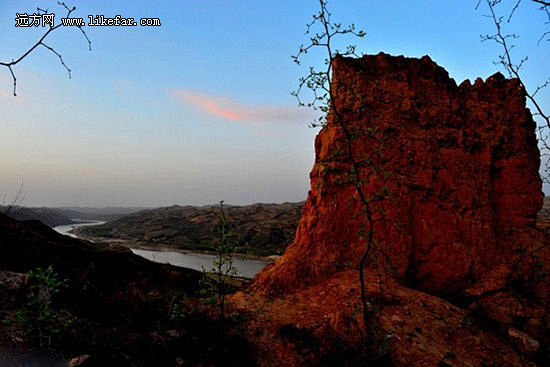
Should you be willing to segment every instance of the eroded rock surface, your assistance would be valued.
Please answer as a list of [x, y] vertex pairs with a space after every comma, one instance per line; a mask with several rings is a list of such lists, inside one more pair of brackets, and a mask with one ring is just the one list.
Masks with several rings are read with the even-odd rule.
[[[234, 298], [241, 309], [264, 312], [264, 323], [252, 322], [260, 336], [279, 335], [270, 325], [304, 327], [322, 340], [328, 336], [325, 319], [360, 320], [357, 266], [365, 247], [368, 225], [364, 208], [349, 177], [354, 174], [347, 150], [348, 139], [338, 121], [343, 121], [352, 135], [352, 152], [358, 164], [363, 191], [372, 203], [376, 249], [368, 259], [368, 269], [376, 275], [365, 278], [373, 298], [384, 299], [386, 294], [399, 294], [402, 301], [383, 308], [380, 320], [383, 332], [390, 336], [388, 352], [395, 364], [404, 366], [459, 365], [482, 365], [509, 366], [532, 365], [521, 348], [514, 349], [507, 333], [512, 324], [548, 348], [548, 283], [542, 275], [547, 271], [550, 257], [542, 234], [534, 228], [543, 198], [538, 170], [540, 161], [532, 116], [525, 106], [525, 93], [517, 79], [506, 79], [498, 73], [486, 79], [457, 85], [447, 72], [428, 57], [414, 59], [380, 54], [359, 59], [336, 58], [333, 71], [334, 106], [327, 124], [315, 138], [316, 158], [311, 174], [311, 187], [294, 242], [277, 262], [256, 276], [252, 288], [257, 294], [253, 302], [241, 294]], [[283, 338], [267, 349], [278, 355], [288, 352], [293, 363], [300, 365], [300, 346]], [[335, 322], [330, 333], [357, 340], [358, 330], [354, 333]], [[404, 327], [423, 329], [422, 337], [414, 339]], [[380, 287], [376, 279], [392, 279]], [[338, 286], [338, 291], [320, 294]]]
[[[392, 176], [382, 182], [365, 161], [361, 161], [361, 176], [365, 183], [362, 190], [371, 195], [385, 185], [392, 191], [388, 198], [373, 204], [377, 210], [383, 208], [388, 221], [375, 223], [376, 239], [391, 258], [395, 275], [428, 292], [454, 293], [463, 291], [488, 277], [497, 277], [501, 264], [509, 264], [525, 236], [538, 236], [532, 232], [543, 197], [538, 169], [540, 163], [533, 119], [525, 104], [525, 94], [517, 80], [508, 80], [498, 73], [484, 81], [478, 78], [472, 86], [467, 80], [458, 87], [445, 71], [428, 58], [412, 59], [381, 54], [360, 59], [336, 59], [334, 78], [338, 82], [335, 105], [350, 131], [356, 131], [353, 143], [355, 159], [369, 155], [379, 170]], [[295, 241], [279, 264], [259, 276], [257, 282], [259, 288], [271, 292], [277, 289], [288, 291], [356, 263], [365, 246], [360, 236], [366, 226], [361, 201], [354, 199], [356, 189], [349, 184], [342, 184], [351, 167], [345, 153], [346, 139], [339, 125], [330, 123], [316, 137], [316, 161], [311, 173], [311, 188]], [[375, 138], [369, 136], [368, 129], [376, 129]]]

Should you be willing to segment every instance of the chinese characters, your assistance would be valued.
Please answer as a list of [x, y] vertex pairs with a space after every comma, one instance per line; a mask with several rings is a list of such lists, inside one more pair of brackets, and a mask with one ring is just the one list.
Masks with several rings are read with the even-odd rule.
[[22, 14], [16, 13], [15, 24], [16, 27], [36, 27], [49, 25], [50, 27], [54, 27], [54, 22], [55, 14], [51, 13], [36, 14], [36, 13], [31, 14], [23, 13]]

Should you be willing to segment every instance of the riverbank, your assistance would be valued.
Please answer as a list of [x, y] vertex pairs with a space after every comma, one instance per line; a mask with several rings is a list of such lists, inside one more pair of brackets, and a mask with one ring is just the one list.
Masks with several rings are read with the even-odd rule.
[[[86, 239], [120, 244], [120, 240], [130, 243], [132, 247], [138, 246], [168, 247], [172, 249], [179, 249], [190, 250], [194, 252], [207, 252], [213, 250], [212, 245], [216, 239], [216, 229], [219, 223], [218, 212], [218, 206], [199, 207], [174, 205], [174, 206], [146, 210], [128, 215], [101, 225], [77, 229], [73, 232]], [[282, 255], [289, 244], [293, 242], [303, 203], [284, 203], [280, 204], [255, 204], [243, 206], [223, 206], [232, 230], [238, 235], [235, 239], [235, 252], [263, 257], [274, 255]]]
[[[82, 238], [73, 232], [73, 231], [79, 228], [87, 227], [105, 224], [107, 222], [103, 221], [90, 219], [71, 219], [72, 223], [57, 225], [52, 228], [59, 233], [75, 238]], [[95, 241], [90, 241], [93, 242]]]
[[[81, 228], [93, 226], [91, 224], [87, 225], [77, 226], [64, 234], [68, 235], [75, 238], [80, 238], [95, 243], [102, 243], [111, 246], [122, 246], [131, 249], [135, 249], [151, 251], [168, 252], [175, 252], [183, 254], [191, 253], [196, 254], [215, 255], [214, 251], [205, 249], [187, 248], [183, 245], [173, 246], [175, 245], [159, 244], [150, 244], [124, 239], [90, 236], [87, 231], [80, 230]], [[242, 258], [267, 262], [273, 262], [282, 256], [280, 255], [273, 255], [263, 256], [255, 254], [234, 252], [229, 255], [235, 258]], [[97, 225], [105, 224], [103, 223], [98, 223]]]
[[[196, 251], [198, 250], [191, 250], [183, 248], [175, 248], [171, 246], [163, 245], [132, 244], [131, 244], [121, 242], [116, 245], [127, 247], [133, 249], [164, 252], [175, 252], [183, 254], [197, 254], [210, 255], [214, 256], [217, 254], [213, 251], [209, 250]], [[262, 261], [267, 263], [271, 263], [275, 261], [282, 256], [278, 255], [260, 256], [252, 254], [240, 253], [230, 253], [229, 255], [236, 259], [241, 259]]]
[[[216, 262], [220, 260], [217, 256], [209, 254], [205, 254], [190, 252], [183, 253], [171, 251], [144, 250], [132, 248], [131, 250], [134, 254], [142, 257], [150, 261], [163, 264], [169, 264], [175, 266], [202, 272], [214, 272], [217, 267]], [[251, 279], [266, 266], [272, 262], [236, 257], [231, 257], [231, 271], [229, 268], [228, 258], [225, 259], [222, 271], [235, 272], [232, 276], [248, 279]]]
[[[179, 267], [199, 271], [209, 271], [214, 267], [214, 263], [216, 259], [216, 254], [211, 251], [195, 251], [167, 246], [154, 246], [142, 244], [138, 244], [122, 240], [116, 240], [110, 239], [106, 241], [102, 238], [81, 238], [89, 241], [101, 245], [106, 245], [110, 247], [123, 247], [128, 249], [135, 255], [139, 256], [155, 263], [168, 264]], [[237, 272], [236, 278], [251, 279], [266, 266], [270, 264], [275, 260], [273, 256], [269, 257], [264, 257], [245, 254], [233, 253], [228, 255], [232, 257], [232, 265]], [[81, 228], [104, 224], [104, 222], [91, 220], [81, 220], [82, 223], [58, 226], [54, 228], [57, 232], [76, 238], [80, 238], [79, 234], [87, 232], [74, 232]]]

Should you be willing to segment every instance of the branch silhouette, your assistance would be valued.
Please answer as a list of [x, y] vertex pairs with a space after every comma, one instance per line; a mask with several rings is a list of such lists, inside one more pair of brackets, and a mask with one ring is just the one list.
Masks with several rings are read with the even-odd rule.
[[[69, 80], [71, 77], [71, 70], [65, 63], [61, 54], [52, 47], [48, 45], [43, 41], [48, 37], [48, 35], [63, 25], [60, 23], [57, 25], [50, 24], [50, 26], [40, 38], [36, 42], [17, 58], [9, 62], [0, 62], [0, 65], [8, 68], [11, 74], [13, 82], [13, 95], [17, 97], [17, 79], [13, 67], [23, 60], [36, 49], [41, 46], [53, 53], [59, 59], [62, 66], [68, 71]], [[69, 17], [76, 9], [76, 6], [70, 7], [63, 2], [58, 2], [58, 4], [64, 8], [67, 12], [65, 17]], [[91, 45], [91, 41], [81, 25], [76, 25], [88, 43], [88, 47], [90, 51], [92, 50]], [[37, 8], [38, 15], [42, 15], [47, 13], [47, 10]]]
[[[334, 39], [339, 36], [351, 35], [361, 38], [367, 34], [363, 31], [356, 29], [354, 24], [346, 26], [332, 21], [331, 14], [327, 8], [327, 0], [319, 0], [320, 9], [318, 13], [313, 16], [313, 21], [307, 25], [305, 34], [309, 37], [310, 42], [307, 46], [301, 45], [297, 54], [291, 57], [296, 64], [301, 65], [301, 58], [314, 48], [320, 48], [325, 54], [324, 67], [320, 70], [310, 66], [308, 75], [299, 79], [298, 88], [290, 94], [297, 98], [299, 106], [307, 106], [324, 113], [310, 125], [312, 127], [333, 125], [338, 127], [343, 132], [344, 148], [346, 159], [351, 165], [343, 183], [352, 185], [357, 196], [352, 199], [359, 201], [362, 208], [360, 213], [365, 224], [365, 236], [358, 234], [360, 239], [365, 245], [357, 264], [357, 269], [360, 286], [360, 297], [363, 321], [369, 346], [377, 357], [381, 356], [384, 352], [376, 327], [370, 320], [373, 308], [367, 298], [366, 276], [365, 272], [369, 259], [375, 261], [381, 300], [384, 294], [383, 277], [377, 255], [385, 259], [389, 268], [393, 268], [391, 262], [384, 249], [375, 237], [374, 225], [386, 219], [381, 206], [376, 204], [390, 198], [389, 192], [377, 193], [368, 192], [365, 186], [366, 182], [361, 176], [361, 167], [365, 165], [374, 172], [377, 180], [384, 182], [385, 176], [375, 158], [368, 155], [358, 157], [355, 153], [355, 147], [357, 131], [354, 130], [344, 113], [335, 102], [341, 96], [338, 91], [340, 86], [345, 86], [351, 89], [355, 88], [349, 81], [333, 77], [335, 58], [347, 56], [358, 57], [355, 45], [349, 45], [342, 51], [334, 48]], [[376, 135], [376, 129], [370, 125], [366, 129], [366, 136], [374, 142], [375, 146], [381, 142]], [[307, 88], [311, 94], [310, 98], [305, 101], [299, 96]], [[382, 300], [378, 306], [378, 320], [380, 319], [382, 308]], [[365, 105], [359, 109], [369, 108]], [[314, 26], [319, 29], [314, 32]], [[363, 339], [363, 333], [359, 330]]]
[[[493, 64], [501, 65], [510, 77], [517, 78], [525, 92], [527, 98], [534, 108], [533, 116], [541, 119], [543, 124], [537, 125], [537, 129], [538, 139], [542, 148], [542, 156], [550, 155], [550, 113], [544, 109], [537, 95], [543, 89], [550, 86], [550, 77], [546, 80], [531, 90], [525, 85], [521, 69], [528, 60], [528, 55], [515, 62], [512, 52], [514, 46], [513, 42], [520, 37], [515, 33], [505, 33], [504, 28], [504, 17], [497, 12], [497, 7], [501, 2], [501, 0], [485, 0], [490, 12], [487, 16], [494, 24], [496, 33], [489, 35], [481, 35], [482, 42], [489, 41], [497, 43], [501, 48], [501, 53]], [[542, 5], [539, 9], [544, 11], [548, 16], [549, 21], [544, 24], [550, 24], [550, 2], [546, 1], [530, 0], [533, 2]], [[509, 23], [522, 2], [522, 0], [518, 0], [514, 5], [507, 17], [507, 22]], [[542, 178], [547, 182], [550, 180], [550, 161], [546, 161], [545, 174]], [[543, 33], [538, 43], [543, 39], [550, 34], [550, 30]], [[480, 0], [475, 8], [479, 7], [481, 0]]]

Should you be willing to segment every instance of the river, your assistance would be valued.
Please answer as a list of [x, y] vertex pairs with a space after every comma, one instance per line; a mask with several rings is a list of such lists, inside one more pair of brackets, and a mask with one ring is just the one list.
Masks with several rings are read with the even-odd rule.
[[88, 226], [100, 225], [105, 223], [105, 221], [92, 220], [76, 219], [71, 219], [74, 221], [79, 223], [60, 225], [53, 228], [56, 231], [60, 233], [74, 238], [78, 238], [78, 236], [69, 232], [76, 228]]
[[[216, 258], [214, 255], [208, 254], [189, 252], [165, 251], [160, 251], [131, 248], [132, 253], [153, 262], [167, 264], [199, 271], [205, 270], [210, 271], [213, 266], [213, 262]], [[272, 262], [255, 259], [244, 259], [237, 255], [233, 257], [233, 265], [237, 271], [237, 276], [250, 279], [267, 265]], [[74, 220], [80, 222], [78, 223], [57, 226], [53, 229], [62, 234], [75, 238], [79, 237], [69, 231], [79, 227], [98, 225], [106, 223], [102, 221], [92, 220]]]
[[[163, 251], [155, 251], [139, 249], [132, 249], [133, 253], [154, 262], [172, 265], [200, 271], [204, 270], [209, 271], [212, 269], [215, 256], [210, 254], [187, 252]], [[237, 271], [237, 276], [250, 279], [271, 262], [255, 259], [250, 259], [242, 258], [238, 255], [233, 255], [233, 265]]]

